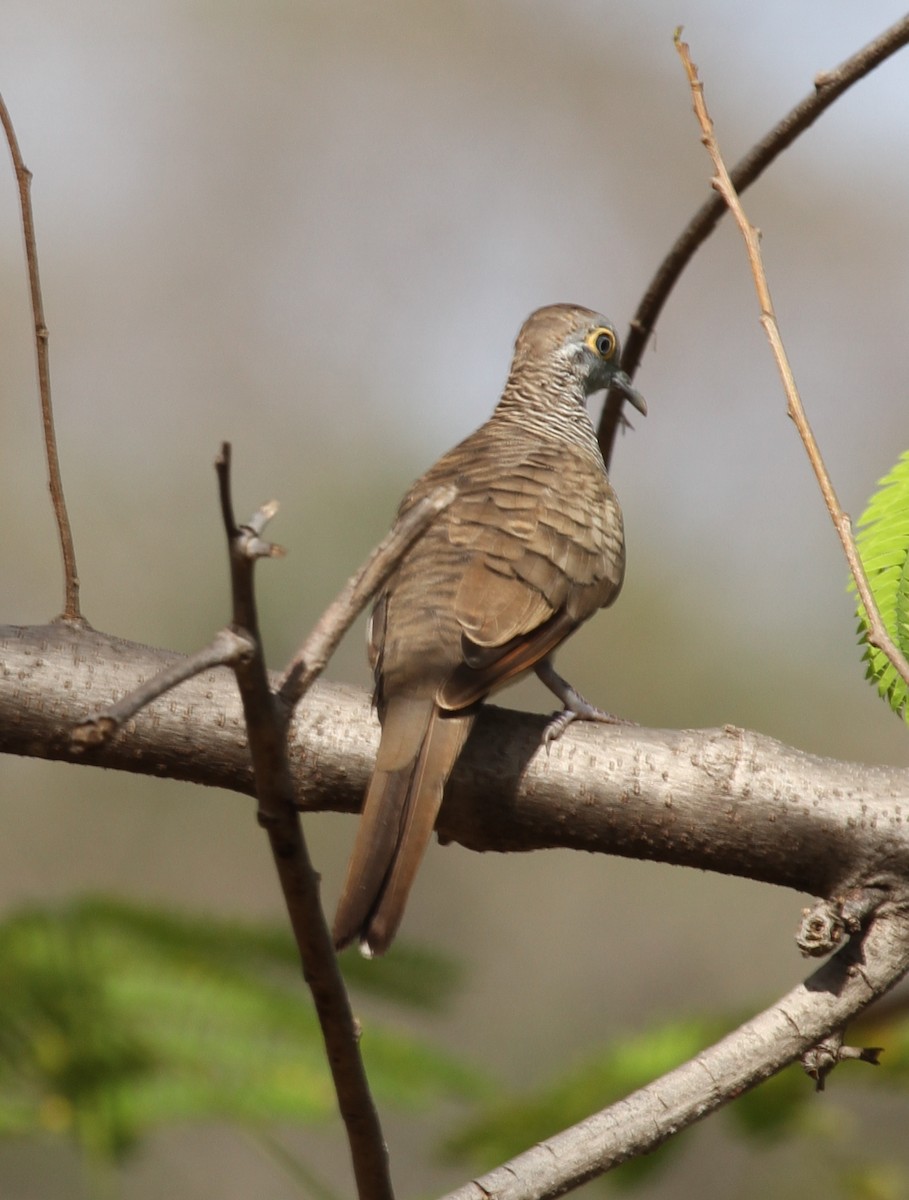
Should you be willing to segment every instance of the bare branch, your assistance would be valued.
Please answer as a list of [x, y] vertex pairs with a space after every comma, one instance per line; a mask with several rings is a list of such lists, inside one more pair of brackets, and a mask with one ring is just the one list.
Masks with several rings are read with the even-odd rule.
[[[236, 667], [243, 661], [249, 662], [259, 649], [254, 637], [242, 632], [239, 626], [218, 631], [210, 644], [185, 659], [177, 659], [109, 707], [89, 714], [72, 731], [73, 748], [101, 745], [116, 733], [123, 723], [149, 704], [186, 680], [218, 666]], [[284, 555], [283, 548], [262, 540], [260, 536], [265, 526], [278, 510], [278, 502], [272, 501], [260, 508], [246, 525], [238, 526], [234, 519], [230, 483], [231, 445], [224, 442], [215, 463], [223, 521], [229, 537], [232, 555], [240, 561]], [[249, 605], [241, 613], [251, 625], [256, 624], [250, 581], [247, 598]]]
[[359, 1049], [359, 1033], [320, 901], [319, 878], [310, 859], [297, 810], [297, 800], [287, 752], [287, 711], [273, 693], [266, 669], [255, 604], [254, 567], [257, 559], [271, 553], [272, 548], [259, 537], [275, 505], [264, 505], [245, 527], [235, 525], [230, 484], [230, 445], [225, 443], [216, 461], [221, 506], [229, 548], [233, 604], [233, 627], [252, 644], [252, 652], [232, 663], [241, 695], [259, 804], [259, 822], [266, 831], [300, 957], [304, 980], [311, 991], [326, 1049], [326, 1055], [346, 1131], [360, 1200], [393, 1200], [387, 1150]]
[[[909, 929], [904, 914], [891, 911], [876, 918], [862, 942], [854, 941], [780, 1001], [690, 1061], [615, 1104], [451, 1193], [445, 1200], [548, 1200], [603, 1174], [632, 1157], [646, 1153], [811, 1051], [891, 987], [909, 970]], [[873, 1050], [840, 1055], [873, 1061]]]
[[279, 511], [279, 501], [273, 500], [261, 506], [244, 526], [239, 526], [235, 521], [230, 483], [230, 472], [232, 456], [231, 443], [223, 442], [215, 461], [222, 518], [228, 537], [233, 540], [239, 539], [242, 531], [246, 533], [245, 540], [238, 540], [235, 548], [243, 557], [284, 557], [285, 549], [277, 544], [263, 541], [260, 536], [268, 523]]
[[[834, 70], [816, 75], [813, 91], [801, 101], [742, 158], [729, 173], [735, 189], [741, 193], [761, 176], [768, 166], [847, 90], [909, 42], [909, 18], [907, 14]], [[715, 195], [705, 201], [691, 219], [659, 267], [638, 306], [623, 347], [622, 366], [630, 377], [634, 376], [663, 307], [680, 276], [700, 246], [710, 235], [728, 207], [721, 196]], [[617, 431], [622, 418], [623, 395], [613, 388], [607, 396], [599, 424], [598, 436], [605, 463], [609, 465]]]
[[909, 664], [890, 636], [880, 616], [852, 534], [850, 517], [841, 507], [804, 409], [778, 326], [762, 258], [758, 233], [748, 220], [721, 154], [703, 94], [703, 85], [691, 60], [688, 46], [677, 36], [676, 45], [688, 76], [695, 112], [702, 131], [702, 139], [717, 172], [711, 183], [732, 213], [744, 240], [761, 310], [761, 320], [777, 365], [787, 399], [788, 411], [800, 434], [868, 618], [868, 642], [883, 652], [904, 681], [909, 685]]
[[228, 628], [218, 633], [210, 644], [185, 659], [178, 659], [110, 707], [89, 715], [72, 730], [73, 747], [98, 746], [114, 735], [124, 723], [149, 704], [183, 682], [217, 666], [232, 666], [242, 658], [248, 658], [255, 650], [255, 643]]
[[439, 513], [449, 506], [457, 494], [453, 485], [444, 485], [436, 489], [403, 514], [324, 613], [285, 671], [279, 687], [280, 699], [291, 707], [297, 704], [323, 670], [344, 634], [411, 545]]
[[63, 619], [73, 621], [82, 620], [79, 602], [79, 584], [73, 539], [65, 502], [57, 448], [52, 408], [48, 344], [49, 334], [45, 321], [39, 277], [37, 247], [30, 193], [32, 175], [23, 161], [10, 115], [4, 101], [0, 95], [0, 118], [8, 143], [17, 179], [34, 325], [39, 387], [49, 485], [64, 565], [65, 581], [65, 597]]

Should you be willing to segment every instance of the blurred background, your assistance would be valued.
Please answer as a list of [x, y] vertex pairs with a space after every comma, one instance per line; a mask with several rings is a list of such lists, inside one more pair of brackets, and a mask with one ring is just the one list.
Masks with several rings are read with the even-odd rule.
[[[239, 512], [276, 496], [283, 506], [270, 532], [290, 553], [258, 573], [270, 662], [278, 667], [387, 526], [408, 482], [488, 415], [501, 389], [518, 325], [535, 306], [569, 300], [602, 310], [624, 329], [657, 265], [707, 191], [710, 171], [671, 34], [682, 23], [729, 163], [734, 161], [829, 70], [903, 14], [899, 2], [773, 1], [732, 9], [721, 0], [562, 1], [181, 0], [126, 4], [5, 1], [0, 12], [0, 84], [31, 171], [59, 441], [87, 617], [99, 630], [189, 652], [227, 618], [228, 592], [212, 462], [221, 439], [232, 440]], [[864, 682], [844, 559], [778, 386], [739, 237], [727, 220], [694, 261], [670, 300], [636, 379], [651, 409], [618, 443], [611, 472], [625, 511], [629, 564], [623, 596], [561, 651], [559, 666], [590, 698], [645, 725], [664, 727], [746, 725], [811, 752], [868, 762], [907, 763], [906, 731]], [[444, 1018], [425, 1018], [420, 1030], [513, 1087], [532, 1086], [611, 1039], [674, 1015], [754, 1011], [807, 973], [792, 941], [803, 896], [693, 872], [561, 853], [503, 857], [431, 848], [403, 932], [462, 961], [466, 982]], [[803, 399], [844, 507], [855, 516], [908, 441], [906, 356], [894, 342], [909, 316], [909, 52], [904, 51], [839, 101], [746, 196]], [[1, 761], [0, 903], [6, 909], [90, 890], [240, 917], [282, 918], [271, 864], [249, 802], [230, 795], [9, 757]], [[15, 179], [8, 165], [0, 172], [0, 497], [5, 511], [0, 613], [6, 623], [42, 623], [62, 607], [61, 570], [46, 487]], [[241, 1137], [219, 1126], [161, 1132], [126, 1171], [123, 1196], [298, 1195]], [[720, 1163], [724, 1196], [751, 1197], [799, 1169], [796, 1147], [753, 1155], [708, 1125], [692, 1134], [670, 1172], [641, 1189], [647, 1199], [712, 1195]], [[429, 1151], [451, 1113], [389, 1121], [392, 1161], [401, 1196], [425, 1194], [460, 1183], [464, 1168], [434, 1165]], [[0, 1143], [0, 1193], [18, 1199], [79, 1194], [66, 1151]], [[306, 822], [331, 907], [355, 827], [349, 817], [323, 816]], [[286, 1136], [345, 1189], [344, 1147], [332, 1130]], [[852, 1114], [865, 1152], [904, 1153], [872, 1102]], [[332, 663], [330, 677], [369, 685], [360, 625]], [[510, 692], [504, 702], [547, 711], [551, 700], [532, 682]]]

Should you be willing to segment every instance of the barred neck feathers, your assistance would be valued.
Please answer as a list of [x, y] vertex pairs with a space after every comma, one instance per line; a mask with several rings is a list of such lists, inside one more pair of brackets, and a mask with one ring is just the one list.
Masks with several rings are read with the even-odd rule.
[[584, 449], [599, 452], [594, 431], [586, 406], [586, 396], [578, 381], [567, 374], [560, 378], [548, 365], [537, 371], [529, 366], [519, 372], [512, 371], [494, 414], [494, 421], [515, 425], [524, 433], [529, 433], [544, 439], [562, 440]]

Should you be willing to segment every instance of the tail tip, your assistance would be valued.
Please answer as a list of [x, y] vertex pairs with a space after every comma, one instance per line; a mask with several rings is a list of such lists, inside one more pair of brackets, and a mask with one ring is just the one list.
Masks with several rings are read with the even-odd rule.
[[340, 930], [336, 927], [332, 933], [332, 939], [335, 951], [339, 954], [356, 941], [360, 953], [364, 959], [371, 960], [382, 955], [388, 947], [388, 942], [383, 942], [368, 927], [354, 930]]

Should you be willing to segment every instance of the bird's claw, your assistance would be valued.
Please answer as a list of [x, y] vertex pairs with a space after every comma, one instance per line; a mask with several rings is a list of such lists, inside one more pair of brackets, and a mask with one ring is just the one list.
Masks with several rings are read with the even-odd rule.
[[552, 743], [560, 738], [566, 729], [576, 720], [581, 720], [614, 725], [635, 726], [635, 722], [618, 716], [591, 704], [579, 697], [580, 702], [576, 707], [566, 708], [552, 716], [543, 731], [542, 740], [548, 755]]
[[571, 723], [578, 719], [579, 713], [569, 709], [564, 709], [551, 717], [543, 731], [542, 740], [548, 755], [552, 742], [558, 740]]

